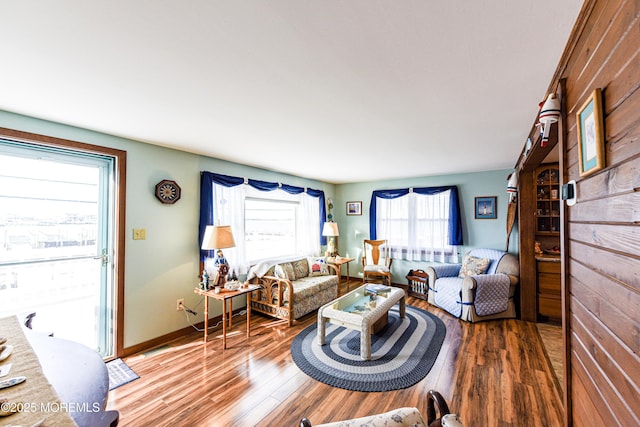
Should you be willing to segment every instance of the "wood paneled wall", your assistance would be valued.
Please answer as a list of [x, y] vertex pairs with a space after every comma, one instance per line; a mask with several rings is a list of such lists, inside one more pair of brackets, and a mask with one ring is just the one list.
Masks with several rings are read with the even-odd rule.
[[[577, 204], [566, 209], [564, 269], [565, 322], [567, 350], [567, 405], [566, 424], [580, 426], [607, 425], [640, 425], [640, 134], [640, 0], [587, 0], [583, 8], [556, 76], [565, 80], [566, 136], [563, 141], [564, 181], [577, 180]], [[601, 88], [605, 133], [605, 168], [586, 177], [579, 175], [578, 141], [576, 113], [596, 88]]]

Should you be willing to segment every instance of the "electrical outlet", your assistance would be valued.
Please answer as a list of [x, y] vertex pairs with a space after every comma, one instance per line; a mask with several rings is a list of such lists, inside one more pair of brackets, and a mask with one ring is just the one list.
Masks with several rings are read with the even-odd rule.
[[184, 310], [184, 300], [183, 298], [176, 300], [176, 311], [180, 311]]

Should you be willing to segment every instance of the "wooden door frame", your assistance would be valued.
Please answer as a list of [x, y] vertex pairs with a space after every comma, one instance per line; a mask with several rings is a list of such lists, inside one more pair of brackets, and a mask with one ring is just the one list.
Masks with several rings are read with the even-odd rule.
[[[561, 188], [566, 181], [567, 126], [566, 121], [566, 79], [558, 79], [556, 93], [559, 98], [562, 113], [557, 125], [552, 126], [548, 143], [544, 148], [540, 144], [541, 136], [538, 128], [534, 126], [529, 136], [533, 142], [532, 147], [527, 156], [522, 153], [516, 168], [519, 173], [519, 192], [518, 203], [518, 222], [520, 242], [519, 250], [520, 276], [520, 317], [522, 321], [537, 322], [537, 300], [536, 289], [537, 285], [535, 255], [534, 249], [536, 224], [533, 214], [536, 208], [535, 175], [536, 169], [553, 149], [559, 150], [559, 184]], [[570, 377], [571, 367], [569, 327], [569, 303], [567, 286], [569, 250], [568, 239], [568, 223], [566, 203], [561, 200], [560, 207], [561, 291], [561, 303], [563, 350], [563, 367], [564, 371], [563, 382], [564, 422], [565, 426], [571, 425], [571, 388]]]
[[115, 227], [114, 257], [113, 259], [115, 283], [116, 288], [115, 293], [116, 298], [115, 305], [116, 309], [115, 318], [114, 342], [115, 357], [119, 357], [123, 354], [124, 334], [124, 276], [125, 254], [125, 240], [126, 232], [125, 228], [126, 202], [126, 151], [43, 135], [0, 127], [0, 138], [35, 145], [63, 148], [82, 152], [112, 156], [115, 160], [114, 176], [116, 183], [116, 208], [114, 221]]

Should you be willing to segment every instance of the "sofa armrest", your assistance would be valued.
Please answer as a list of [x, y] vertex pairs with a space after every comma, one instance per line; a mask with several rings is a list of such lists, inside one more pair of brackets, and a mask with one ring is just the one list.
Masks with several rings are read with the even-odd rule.
[[506, 253], [500, 260], [496, 268], [496, 273], [502, 273], [510, 275], [517, 277], [519, 276], [519, 261], [518, 257], [510, 253]]
[[462, 285], [462, 303], [474, 303], [476, 293], [479, 288], [489, 286], [509, 286], [509, 297], [513, 296], [513, 289], [514, 284], [512, 281], [512, 276], [500, 273], [496, 274], [486, 274], [469, 276], [464, 279]]
[[519, 281], [519, 277], [502, 273], [497, 273], [495, 274], [489, 274], [475, 275], [469, 276], [464, 279], [463, 286], [463, 291], [466, 287], [471, 290], [476, 289], [478, 282], [484, 282], [493, 281], [495, 277], [506, 276], [508, 280], [511, 287], [518, 285]]
[[[273, 296], [275, 292], [277, 295], [277, 306], [285, 306], [284, 301], [286, 300], [289, 307], [293, 307], [293, 286], [290, 280], [280, 278], [273, 276], [263, 276], [261, 279], [262, 290], [265, 294], [266, 299], [271, 305], [273, 302]], [[286, 292], [287, 298], [284, 298]]]
[[456, 277], [459, 273], [461, 268], [461, 264], [437, 264], [435, 265], [427, 266], [425, 270], [429, 276], [430, 283], [432, 286], [436, 279], [444, 277]]

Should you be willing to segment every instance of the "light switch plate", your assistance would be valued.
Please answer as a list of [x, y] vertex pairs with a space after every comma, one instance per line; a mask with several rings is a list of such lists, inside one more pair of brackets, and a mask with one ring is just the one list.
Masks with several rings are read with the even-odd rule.
[[142, 228], [143, 229], [133, 229], [133, 240], [145, 240], [146, 238], [146, 229]]

